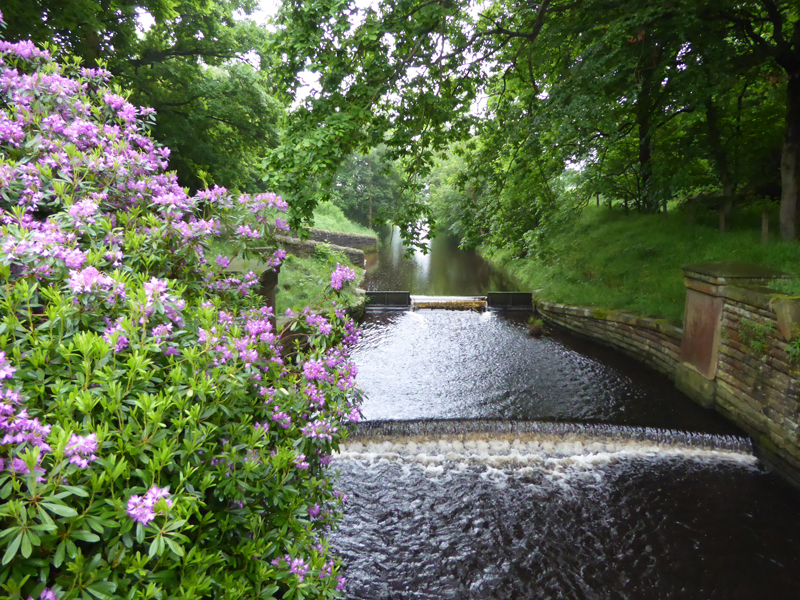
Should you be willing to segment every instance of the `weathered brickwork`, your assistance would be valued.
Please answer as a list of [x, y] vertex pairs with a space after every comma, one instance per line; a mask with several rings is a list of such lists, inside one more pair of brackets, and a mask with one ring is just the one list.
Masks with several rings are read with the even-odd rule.
[[366, 252], [377, 250], [378, 241], [377, 236], [373, 235], [339, 232], [315, 228], [309, 229], [309, 239], [313, 241], [328, 243], [333, 245], [360, 249]]
[[660, 372], [673, 378], [679, 358], [682, 330], [660, 320], [642, 317], [626, 312], [611, 312], [595, 309], [554, 304], [540, 301], [537, 305], [537, 309], [544, 319], [580, 335], [590, 338], [612, 347], [650, 366]]
[[770, 294], [752, 295], [752, 303], [745, 303], [726, 297], [722, 317], [722, 332], [716, 378], [717, 384], [716, 405], [719, 410], [744, 428], [779, 467], [789, 467], [800, 472], [800, 437], [798, 430], [800, 419], [800, 366], [790, 358], [787, 344], [779, 330], [776, 314], [770, 309]]
[[[284, 249], [289, 253], [302, 258], [306, 258], [313, 255], [317, 247], [324, 243], [311, 240], [303, 240], [286, 236], [275, 235], [275, 239], [279, 246]], [[326, 244], [332, 249], [343, 253], [353, 265], [363, 268], [365, 265], [365, 255], [363, 251], [357, 248], [340, 246], [331, 244]]]
[[[757, 292], [726, 286], [717, 289], [719, 296], [724, 298], [717, 363], [712, 385], [712, 406], [745, 430], [753, 439], [763, 458], [790, 480], [800, 485], [800, 365], [789, 356], [789, 345], [780, 331], [776, 314], [772, 309], [772, 295], [763, 288]], [[681, 363], [681, 349], [683, 330], [657, 320], [638, 317], [632, 314], [538, 302], [537, 309], [545, 320], [619, 350], [674, 379]]]

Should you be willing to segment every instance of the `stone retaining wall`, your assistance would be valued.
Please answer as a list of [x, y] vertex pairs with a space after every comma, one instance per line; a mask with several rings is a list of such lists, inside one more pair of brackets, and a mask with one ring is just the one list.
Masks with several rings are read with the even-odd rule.
[[[302, 258], [307, 258], [313, 255], [317, 247], [325, 242], [310, 240], [301, 240], [297, 238], [276, 235], [275, 239], [279, 246], [284, 249], [289, 253]], [[326, 244], [333, 250], [343, 253], [353, 265], [362, 268], [365, 266], [365, 255], [364, 251], [353, 247], [349, 247], [330, 244]]]
[[677, 364], [681, 361], [679, 356], [682, 336], [682, 330], [673, 326], [665, 321], [641, 317], [631, 313], [570, 306], [545, 302], [537, 301], [535, 306], [543, 318], [547, 321], [616, 349], [674, 379]]
[[377, 250], [378, 240], [377, 236], [373, 235], [339, 232], [315, 228], [309, 229], [309, 239], [313, 241], [328, 243], [332, 245], [359, 249], [366, 252]]
[[723, 308], [721, 336], [715, 381], [716, 385], [714, 403], [716, 409], [741, 426], [752, 436], [764, 460], [783, 472], [788, 473], [796, 483], [800, 483], [800, 437], [797, 432], [800, 421], [800, 365], [789, 357], [789, 347], [780, 330], [776, 313], [770, 308], [772, 294], [766, 290], [761, 293], [751, 293], [747, 303], [726, 296]]
[[708, 377], [684, 360], [690, 343], [685, 343], [683, 330], [658, 320], [644, 318], [628, 313], [569, 306], [538, 301], [537, 310], [546, 321], [619, 350], [670, 377], [682, 391], [705, 406], [712, 407], [747, 432], [752, 438], [759, 457], [794, 484], [800, 486], [800, 363], [790, 358], [789, 349], [793, 330], [798, 335], [796, 310], [794, 321], [787, 322], [779, 307], [788, 303], [800, 307], [800, 299], [787, 297], [767, 288], [750, 288], [728, 285], [722, 282], [713, 289], [714, 296], [722, 299], [718, 341], [714, 349], [715, 363], [712, 376]]

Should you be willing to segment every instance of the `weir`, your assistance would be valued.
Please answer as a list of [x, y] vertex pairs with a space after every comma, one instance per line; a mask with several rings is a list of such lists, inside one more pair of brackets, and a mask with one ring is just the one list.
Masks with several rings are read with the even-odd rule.
[[363, 443], [392, 441], [399, 443], [437, 442], [441, 440], [466, 442], [472, 441], [532, 443], [556, 453], [560, 450], [570, 452], [579, 451], [594, 452], [634, 448], [651, 452], [667, 449], [680, 449], [703, 450], [736, 453], [753, 457], [752, 441], [742, 436], [713, 434], [646, 427], [617, 426], [608, 424], [505, 420], [493, 419], [442, 419], [438, 420], [379, 420], [362, 422], [348, 438], [348, 443]]
[[372, 290], [366, 292], [368, 310], [384, 310], [388, 309], [401, 310], [409, 308], [413, 310], [422, 309], [465, 310], [481, 311], [486, 309], [501, 310], [530, 311], [533, 307], [531, 293], [518, 292], [490, 292], [483, 296], [444, 296], [414, 295], [406, 291], [386, 291]]

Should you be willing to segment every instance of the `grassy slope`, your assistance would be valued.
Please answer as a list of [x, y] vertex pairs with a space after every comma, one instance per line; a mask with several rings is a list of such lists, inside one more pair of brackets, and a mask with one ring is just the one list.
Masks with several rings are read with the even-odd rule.
[[627, 310], [644, 315], [668, 319], [680, 323], [683, 317], [685, 292], [681, 267], [693, 263], [721, 260], [734, 260], [755, 263], [793, 273], [800, 273], [800, 244], [773, 240], [766, 244], [760, 242], [760, 230], [746, 227], [721, 235], [709, 223], [687, 227], [683, 213], [675, 212], [668, 215], [626, 215], [606, 209], [588, 208], [577, 222], [551, 238], [547, 260], [515, 259], [500, 250], [489, 259], [501, 265], [526, 288], [543, 290], [537, 295], [543, 299], [577, 305], [586, 305]]
[[341, 209], [330, 202], [322, 202], [314, 209], [314, 227], [331, 231], [371, 235], [376, 235], [376, 233], [368, 228], [349, 220], [344, 214]]

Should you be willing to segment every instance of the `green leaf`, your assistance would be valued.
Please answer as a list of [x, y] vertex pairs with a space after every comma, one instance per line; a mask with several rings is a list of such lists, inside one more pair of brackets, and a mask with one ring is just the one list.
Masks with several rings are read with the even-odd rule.
[[57, 569], [62, 565], [65, 557], [66, 545], [63, 541], [57, 546], [54, 556], [53, 560], [53, 564]]
[[171, 550], [177, 555], [183, 557], [185, 553], [182, 547], [172, 539], [168, 537], [165, 538], [166, 543]]
[[70, 533], [70, 537], [74, 539], [87, 542], [96, 542], [100, 541], [100, 537], [97, 535], [87, 530], [79, 529], [78, 530], [74, 530]]
[[77, 517], [78, 515], [77, 511], [72, 508], [65, 505], [59, 504], [42, 502], [41, 506], [45, 508], [49, 511], [60, 516], [67, 517]]
[[94, 582], [85, 588], [94, 596], [99, 599], [104, 600], [112, 598], [112, 594], [116, 591], [117, 586], [116, 583], [108, 581], [103, 581], [99, 582]]
[[20, 549], [21, 553], [24, 558], [29, 558], [32, 552], [32, 545], [29, 537], [26, 532], [22, 537]]
[[0, 490], [0, 499], [7, 499], [10, 495], [13, 489], [13, 481], [9, 480]]
[[89, 493], [83, 488], [78, 486], [62, 485], [61, 488], [68, 491], [73, 495], [81, 497], [89, 497]]
[[23, 537], [23, 533], [21, 531], [9, 545], [3, 557], [2, 562], [3, 565], [8, 564], [14, 557], [19, 547]]
[[159, 543], [158, 543], [161, 538], [157, 536], [157, 537], [152, 540], [149, 547], [148, 552], [148, 557], [152, 558], [155, 557], [158, 552], [159, 548]]

